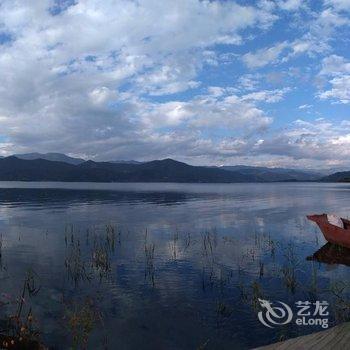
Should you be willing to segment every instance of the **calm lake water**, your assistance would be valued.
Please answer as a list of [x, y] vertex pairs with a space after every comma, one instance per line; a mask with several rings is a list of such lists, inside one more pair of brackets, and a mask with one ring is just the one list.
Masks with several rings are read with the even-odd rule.
[[329, 303], [329, 321], [331, 325], [349, 318], [348, 310], [343, 306], [349, 296], [350, 267], [343, 265], [329, 265], [305, 260], [326, 243], [317, 227], [305, 218], [307, 214], [329, 212], [345, 217], [350, 215], [350, 186], [344, 184], [289, 183], [263, 184], [150, 184], [28, 183], [0, 182], [0, 233], [2, 240], [0, 271], [0, 328], [16, 312], [25, 279], [29, 282], [24, 300], [22, 315], [27, 315], [30, 309], [33, 316], [33, 327], [40, 332], [41, 341], [51, 348], [66, 349], [73, 347], [95, 349], [248, 349], [293, 336], [322, 330], [321, 326], [297, 326], [294, 322], [271, 329], [259, 322], [258, 315], [260, 308], [258, 298], [287, 303], [295, 310], [295, 301], [325, 301]]

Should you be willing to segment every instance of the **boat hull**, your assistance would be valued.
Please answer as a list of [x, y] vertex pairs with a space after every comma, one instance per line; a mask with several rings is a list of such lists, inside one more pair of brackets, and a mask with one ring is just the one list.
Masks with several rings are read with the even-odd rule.
[[329, 223], [326, 214], [322, 214], [320, 215], [311, 215], [307, 216], [308, 219], [316, 223], [319, 227], [325, 238], [328, 242], [342, 246], [350, 249], [350, 221], [342, 218], [344, 224], [344, 228], [338, 227]]

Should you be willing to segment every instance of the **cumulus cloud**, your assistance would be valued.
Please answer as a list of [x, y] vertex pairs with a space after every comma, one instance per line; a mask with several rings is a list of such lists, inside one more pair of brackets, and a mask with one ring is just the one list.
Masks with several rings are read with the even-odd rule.
[[250, 68], [257, 68], [265, 66], [272, 63], [277, 63], [284, 50], [288, 48], [288, 44], [285, 40], [285, 42], [278, 43], [272, 47], [260, 49], [253, 53], [249, 52], [242, 57], [243, 62]]
[[148, 71], [141, 74], [136, 78], [136, 82], [139, 89], [151, 95], [162, 95], [173, 94], [195, 88], [199, 86], [200, 82], [195, 80], [198, 71], [204, 60], [197, 56], [195, 57], [182, 57], [175, 60], [173, 59], [159, 66], [153, 68], [152, 71]]
[[303, 0], [282, 0], [284, 1], [279, 1], [278, 4], [281, 9], [291, 11], [291, 10], [294, 11], [300, 8], [303, 4]]
[[249, 52], [242, 56], [243, 62], [250, 68], [260, 68], [267, 65], [284, 63], [288, 61], [292, 58], [306, 53], [309, 56], [326, 52], [329, 50], [329, 46], [324, 39], [313, 36], [309, 33], [306, 33], [301, 39], [297, 39], [293, 41], [286, 41], [278, 43], [270, 47], [260, 49], [254, 52]]
[[285, 89], [269, 90], [264, 90], [251, 93], [247, 94], [243, 96], [242, 97], [243, 100], [252, 101], [262, 101], [268, 103], [273, 103], [281, 101], [283, 99], [285, 94], [290, 91], [290, 88], [283, 88]]
[[335, 55], [331, 55], [323, 60], [322, 67], [320, 74], [321, 76], [325, 76], [330, 79], [329, 82], [331, 88], [327, 90], [319, 92], [318, 96], [322, 99], [331, 99], [337, 101], [341, 103], [346, 104], [350, 103], [350, 62], [343, 57]]
[[143, 106], [141, 109], [141, 119], [145, 126], [156, 130], [162, 128], [172, 126], [184, 127], [196, 131], [200, 134], [205, 128], [224, 128], [233, 135], [245, 134], [250, 132], [264, 129], [272, 122], [272, 118], [265, 114], [261, 109], [257, 107], [256, 102], [264, 100], [271, 102], [279, 100], [282, 96], [283, 92], [275, 91], [268, 92], [268, 91], [263, 92], [263, 96], [239, 96], [226, 89], [215, 87], [211, 87], [206, 94], [199, 95], [192, 99], [185, 102], [177, 101], [173, 101], [165, 103], [149, 103], [143, 102]]
[[346, 104], [350, 103], [350, 75], [346, 75], [348, 76], [341, 77], [337, 77], [330, 80], [330, 84], [332, 85], [332, 88], [319, 94], [320, 99], [328, 99], [330, 98], [340, 102], [341, 103]]
[[325, 3], [326, 6], [331, 6], [335, 9], [339, 11], [344, 11], [342, 10], [350, 11], [350, 2], [347, 0], [326, 0]]
[[[314, 12], [306, 10], [305, 3], [297, 0], [244, 2], [240, 1], [164, 0], [109, 0], [19, 1], [0, 0], [0, 154], [34, 151], [56, 151], [99, 159], [135, 158], [142, 159], [169, 157], [210, 164], [222, 160], [226, 162], [281, 159], [311, 159], [312, 150], [307, 157], [302, 147], [309, 147], [317, 153], [318, 138], [322, 149], [322, 142], [342, 151], [347, 139], [346, 134], [341, 137], [333, 124], [328, 127], [335, 132], [331, 135], [317, 122], [306, 127], [309, 136], [295, 136], [301, 125], [296, 123], [291, 130], [280, 132], [274, 131], [274, 120], [285, 118], [273, 109], [295, 89], [286, 82], [287, 70], [283, 71], [276, 66], [303, 55], [313, 58], [328, 55], [323, 61], [318, 76], [328, 81], [329, 86], [318, 93], [320, 98], [345, 103], [349, 102], [349, 64], [346, 58], [331, 54], [334, 30], [348, 24], [346, 0], [330, 0]], [[271, 38], [262, 49], [258, 35], [265, 35], [275, 23], [284, 24], [290, 32], [289, 22], [283, 23], [283, 18], [298, 17], [299, 10], [309, 16], [303, 34], [280, 41]], [[271, 64], [277, 67], [273, 72], [251, 74], [244, 66], [251, 68], [264, 68]], [[277, 150], [278, 141], [283, 139], [281, 150]]]
[[303, 29], [304, 33], [293, 40], [288, 40], [277, 42], [273, 45], [267, 46], [244, 54], [241, 58], [247, 67], [254, 69], [264, 67], [268, 65], [274, 65], [287, 62], [291, 59], [302, 55], [306, 55], [312, 57], [323, 54], [328, 54], [332, 49], [331, 42], [336, 39], [340, 35], [338, 31], [342, 28], [347, 28], [350, 24], [350, 19], [347, 13], [343, 11], [349, 8], [347, 0], [332, 0], [325, 2], [325, 6], [317, 15], [306, 6], [305, 2], [295, 0], [279, 1], [278, 3], [279, 7], [284, 10], [293, 11], [305, 7], [306, 11], [306, 16], [310, 18], [307, 21], [298, 19], [293, 25]]
[[261, 142], [255, 147], [255, 152], [264, 154], [268, 153], [274, 156], [287, 156], [295, 160], [311, 160], [318, 161], [324, 167], [347, 163], [350, 155], [350, 124], [345, 120], [338, 124], [324, 119], [319, 119], [312, 122], [298, 119], [291, 126], [275, 134], [275, 136]]
[[274, 167], [278, 166], [302, 168], [321, 169], [337, 168], [347, 166], [349, 166], [350, 146], [350, 123], [346, 120], [337, 123], [330, 120], [321, 118], [309, 121], [300, 119], [293, 122], [287, 127], [273, 131], [267, 135], [263, 135], [259, 138], [226, 138], [218, 143], [210, 142], [197, 147], [196, 152], [208, 162], [208, 157], [224, 164], [232, 164], [232, 160], [236, 164], [251, 164]]
[[[171, 1], [146, 0], [139, 2], [127, 0], [90, 0], [55, 2], [47, 0], [31, 3], [24, 1], [1, 1], [0, 22], [2, 30], [8, 34], [11, 40], [2, 42], [0, 57], [0, 114], [5, 117], [0, 122], [1, 131], [13, 146], [13, 151], [37, 150], [82, 153], [92, 156], [104, 157], [114, 152], [117, 157], [125, 151], [124, 145], [134, 144], [136, 149], [140, 140], [161, 145], [168, 142], [170, 133], [155, 131], [155, 124], [170, 126], [186, 121], [192, 125], [213, 124], [202, 122], [206, 117], [219, 119], [215, 108], [226, 108], [232, 115], [233, 102], [208, 102], [197, 98], [182, 104], [176, 101], [165, 103], [155, 103], [150, 97], [170, 95], [199, 87], [198, 72], [206, 65], [216, 65], [215, 52], [209, 49], [214, 45], [237, 45], [241, 43], [243, 31], [249, 27], [265, 28], [273, 23], [276, 16], [265, 10], [229, 2], [189, 0]], [[241, 120], [235, 124], [244, 128], [245, 115], [230, 118]], [[235, 102], [247, 115], [250, 107]], [[208, 113], [200, 106], [206, 104], [212, 108]], [[222, 118], [227, 124], [230, 117]]]
[[322, 66], [322, 70], [321, 68], [320, 74], [329, 75], [335, 75], [337, 76], [345, 74], [350, 74], [350, 61], [348, 61], [343, 57], [336, 55], [332, 55], [323, 59]]

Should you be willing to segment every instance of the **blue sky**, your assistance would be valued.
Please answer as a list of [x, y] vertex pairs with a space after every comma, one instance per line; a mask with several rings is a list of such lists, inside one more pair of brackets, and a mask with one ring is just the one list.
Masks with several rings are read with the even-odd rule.
[[170, 157], [194, 164], [243, 164], [305, 168], [350, 168], [350, 0], [303, 1], [299, 0], [215, 1], [185, 0], [140, 0], [20, 1], [0, 0], [0, 155], [28, 152], [59, 152], [98, 160], [129, 159], [145, 160]]

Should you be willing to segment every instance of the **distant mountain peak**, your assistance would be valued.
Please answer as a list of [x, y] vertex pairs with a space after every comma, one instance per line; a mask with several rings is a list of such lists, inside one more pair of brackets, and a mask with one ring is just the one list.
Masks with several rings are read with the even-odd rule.
[[26, 160], [45, 159], [43, 160], [55, 161], [64, 162], [69, 164], [76, 165], [77, 165], [82, 163], [86, 161], [84, 159], [71, 157], [61, 153], [53, 152], [45, 153], [41, 153], [33, 152], [35, 153], [18, 154], [14, 154], [14, 156], [20, 159]]
[[109, 161], [109, 163], [122, 164], [140, 164], [144, 163], [139, 161], [133, 160], [117, 160], [113, 161]]
[[256, 181], [268, 182], [281, 181], [312, 181], [320, 179], [323, 175], [320, 173], [312, 171], [292, 169], [286, 168], [270, 168], [266, 167], [256, 166], [234, 165], [236, 166], [221, 166], [220, 169], [231, 171], [237, 171], [243, 174], [254, 176], [256, 179]]
[[185, 164], [185, 163], [175, 160], [171, 158], [166, 158], [164, 159], [157, 160], [160, 162], [167, 163], [180, 163]]
[[350, 171], [344, 171], [340, 172], [337, 172], [326, 177], [322, 178], [322, 181], [329, 182], [350, 182]]
[[15, 157], [5, 158], [0, 160], [0, 181], [67, 181], [112, 182], [168, 182], [191, 183], [219, 183], [248, 182], [254, 179], [249, 176], [216, 168], [197, 167], [182, 163], [172, 159], [166, 159], [143, 163], [139, 165], [131, 164], [116, 164], [105, 162], [99, 162], [87, 161], [81, 164], [76, 165], [42, 159], [25, 160]]
[[17, 154], [7, 157], [0, 157], [3, 169], [0, 168], [0, 174], [3, 180], [25, 180], [42, 181], [46, 180], [69, 181], [92, 181], [151, 182], [272, 182], [299, 181], [345, 181], [350, 182], [350, 172], [340, 172], [326, 177], [321, 172], [283, 168], [273, 168], [257, 166], [236, 165], [232, 166], [193, 166], [171, 158], [166, 158], [144, 162], [132, 161], [124, 161], [102, 162], [71, 157], [57, 152], [49, 153], [37, 153]]

